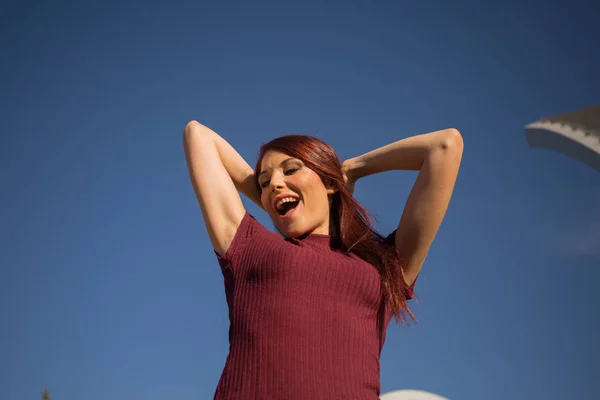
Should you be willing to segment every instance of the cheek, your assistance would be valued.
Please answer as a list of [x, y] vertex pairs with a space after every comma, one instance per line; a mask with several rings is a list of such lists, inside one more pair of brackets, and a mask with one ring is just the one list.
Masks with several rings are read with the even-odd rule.
[[268, 192], [262, 189], [260, 197], [263, 208], [268, 211], [268, 207], [269, 199]]
[[301, 182], [297, 182], [302, 189], [302, 190], [308, 198], [311, 208], [315, 207], [320, 208], [325, 207], [327, 208], [329, 203], [326, 189], [318, 176], [313, 177], [311, 176], [309, 177], [304, 177]]

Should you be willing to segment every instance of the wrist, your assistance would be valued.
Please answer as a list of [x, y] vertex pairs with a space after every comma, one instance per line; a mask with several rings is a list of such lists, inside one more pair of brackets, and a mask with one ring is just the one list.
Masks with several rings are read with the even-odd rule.
[[350, 182], [354, 182], [359, 179], [365, 176], [364, 171], [364, 161], [359, 157], [355, 157], [345, 161], [343, 164], [343, 171]]

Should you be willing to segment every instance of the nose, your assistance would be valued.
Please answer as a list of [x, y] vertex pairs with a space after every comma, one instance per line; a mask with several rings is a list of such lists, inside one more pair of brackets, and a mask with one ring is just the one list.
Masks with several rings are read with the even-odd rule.
[[285, 183], [282, 175], [278, 173], [274, 173], [271, 178], [270, 185], [271, 190], [274, 191], [285, 187]]

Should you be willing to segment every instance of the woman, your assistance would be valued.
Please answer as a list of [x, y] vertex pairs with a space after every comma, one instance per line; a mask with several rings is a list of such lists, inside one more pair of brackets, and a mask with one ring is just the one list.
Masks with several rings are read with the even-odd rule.
[[[214, 399], [287, 399], [294, 400], [331, 399], [376, 400], [380, 393], [379, 360], [387, 326], [392, 316], [402, 323], [412, 316], [406, 301], [413, 297], [414, 283], [448, 206], [461, 161], [463, 145], [459, 131], [447, 129], [404, 139], [340, 163], [333, 149], [316, 138], [298, 135], [282, 136], [262, 146], [255, 169], [251, 168], [226, 141], [209, 128], [193, 120], [184, 129], [184, 146], [192, 183], [201, 208], [208, 233], [224, 275], [230, 322], [230, 350]], [[407, 201], [397, 229], [387, 237], [382, 237], [371, 228], [367, 213], [352, 196], [355, 182], [362, 177], [389, 170], [420, 170], [419, 175]], [[238, 191], [252, 200], [268, 213], [280, 234], [268, 231], [245, 210]]]

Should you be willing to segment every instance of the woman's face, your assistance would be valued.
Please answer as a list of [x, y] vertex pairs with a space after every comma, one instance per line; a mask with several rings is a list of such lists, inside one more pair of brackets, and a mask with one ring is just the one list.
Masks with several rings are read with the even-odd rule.
[[329, 234], [329, 218], [330, 204], [328, 195], [334, 193], [334, 190], [326, 188], [320, 177], [300, 160], [283, 153], [269, 150], [264, 155], [258, 173], [258, 182], [261, 188], [261, 203], [270, 216], [279, 231], [286, 237], [291, 238], [300, 236], [306, 233]]

